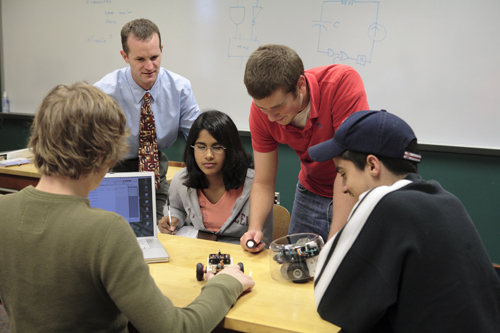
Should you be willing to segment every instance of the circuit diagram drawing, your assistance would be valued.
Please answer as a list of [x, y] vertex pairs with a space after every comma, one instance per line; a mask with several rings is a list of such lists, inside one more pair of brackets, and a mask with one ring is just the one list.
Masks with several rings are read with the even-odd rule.
[[243, 58], [246, 58], [250, 56], [252, 52], [260, 46], [260, 42], [254, 34], [254, 27], [256, 23], [256, 20], [263, 8], [258, 4], [259, 0], [236, 0], [236, 5], [229, 7], [229, 17], [235, 27], [234, 35], [229, 40], [228, 57], [237, 57], [241, 58], [240, 67], [243, 63]]
[[325, 54], [333, 60], [333, 63], [344, 62], [355, 62], [356, 64], [364, 66], [371, 63], [376, 42], [382, 42], [386, 37], [386, 29], [378, 22], [379, 6], [379, 1], [333, 0], [335, 1], [323, 1], [319, 20], [313, 21], [313, 27], [317, 28], [318, 34], [318, 39], [317, 52]]

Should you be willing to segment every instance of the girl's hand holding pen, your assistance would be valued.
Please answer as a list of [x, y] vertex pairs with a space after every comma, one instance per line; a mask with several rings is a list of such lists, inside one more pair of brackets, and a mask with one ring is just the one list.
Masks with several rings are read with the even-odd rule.
[[172, 218], [171, 216], [170, 205], [170, 201], [168, 195], [167, 197], [167, 205], [166, 205], [168, 216], [164, 216], [159, 222], [158, 220], [158, 227], [161, 233], [170, 234], [175, 234], [177, 230], [177, 228], [180, 222], [178, 218]]
[[177, 230], [177, 228], [180, 222], [178, 218], [174, 217], [173, 217], [171, 221], [169, 216], [164, 216], [158, 223], [158, 227], [161, 233], [170, 234], [175, 234]]

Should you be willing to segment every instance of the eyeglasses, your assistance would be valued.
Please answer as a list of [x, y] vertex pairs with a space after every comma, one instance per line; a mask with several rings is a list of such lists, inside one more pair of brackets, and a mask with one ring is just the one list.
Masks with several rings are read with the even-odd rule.
[[213, 154], [219, 154], [223, 153], [226, 148], [223, 146], [214, 146], [208, 147], [204, 145], [193, 145], [195, 146], [191, 146], [194, 150], [195, 152], [199, 154], [203, 154], [207, 152], [207, 148], [211, 150]]

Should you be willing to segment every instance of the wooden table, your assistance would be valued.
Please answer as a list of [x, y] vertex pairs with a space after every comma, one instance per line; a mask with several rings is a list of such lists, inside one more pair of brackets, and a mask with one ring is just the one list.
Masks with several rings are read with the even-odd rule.
[[340, 328], [322, 319], [317, 312], [315, 307], [312, 281], [304, 284], [297, 284], [290, 282], [277, 282], [271, 278], [269, 266], [269, 249], [257, 254], [252, 254], [242, 250], [241, 246], [219, 242], [161, 234], [158, 236], [170, 256], [170, 262], [149, 264], [151, 274], [162, 292], [173, 301], [176, 306], [181, 307], [188, 305], [198, 296], [205, 282], [196, 280], [196, 264], [200, 262], [205, 265], [209, 254], [218, 252], [227, 253], [233, 257], [234, 263], [243, 262], [245, 273], [251, 273], [256, 284], [252, 291], [242, 295], [226, 316], [220, 326], [227, 329], [246, 332], [338, 332]]
[[[41, 176], [33, 163], [29, 163], [18, 166], [0, 167], [0, 191], [5, 193], [18, 191], [29, 185], [36, 186]], [[183, 168], [180, 164], [176, 164], [180, 162], [170, 162], [167, 172], [167, 181], [170, 183], [176, 173]]]
[[0, 167], [0, 192], [12, 192], [20, 190], [29, 185], [37, 186], [38, 182], [41, 175], [33, 164], [29, 163], [18, 166]]

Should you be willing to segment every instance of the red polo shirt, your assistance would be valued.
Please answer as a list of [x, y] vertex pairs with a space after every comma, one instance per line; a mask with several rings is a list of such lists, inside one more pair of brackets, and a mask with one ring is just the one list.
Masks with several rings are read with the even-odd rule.
[[333, 197], [333, 184], [337, 173], [333, 160], [322, 162], [315, 162], [308, 156], [308, 148], [312, 146], [332, 138], [336, 130], [349, 115], [357, 111], [369, 109], [363, 83], [360, 76], [352, 67], [338, 64], [308, 69], [305, 73], [310, 96], [311, 110], [304, 129], [300, 129], [290, 125], [283, 126], [275, 122], [270, 122], [267, 116], [252, 103], [250, 114], [249, 123], [252, 139], [253, 150], [264, 153], [273, 151], [278, 147], [278, 143], [287, 144], [297, 153], [301, 162], [301, 170], [299, 174], [299, 180], [304, 187], [315, 194], [326, 197]]

